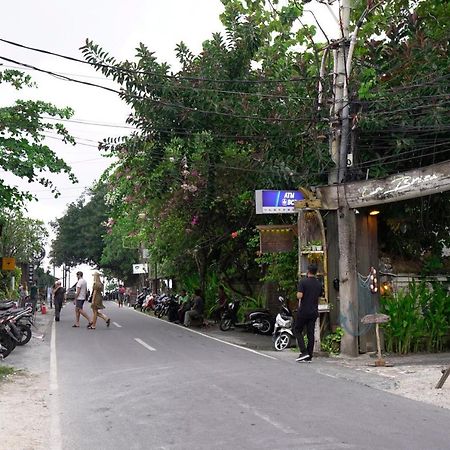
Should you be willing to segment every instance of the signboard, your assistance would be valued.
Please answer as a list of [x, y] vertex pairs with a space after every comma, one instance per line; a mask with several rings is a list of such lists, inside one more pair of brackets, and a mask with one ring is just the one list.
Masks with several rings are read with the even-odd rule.
[[279, 190], [257, 190], [255, 192], [256, 214], [291, 213], [296, 213], [294, 206], [295, 202], [305, 199], [303, 195], [300, 191], [294, 190], [285, 191]]
[[15, 263], [15, 258], [11, 257], [3, 257], [2, 260], [2, 266], [1, 266], [3, 271], [10, 271], [14, 270], [16, 266]]
[[30, 264], [28, 266], [28, 281], [31, 285], [33, 283], [34, 279], [34, 265]]
[[289, 252], [293, 250], [294, 248], [296, 225], [262, 225], [256, 227], [260, 233], [260, 253], [274, 253]]
[[148, 272], [148, 264], [133, 264], [133, 274], [147, 274]]

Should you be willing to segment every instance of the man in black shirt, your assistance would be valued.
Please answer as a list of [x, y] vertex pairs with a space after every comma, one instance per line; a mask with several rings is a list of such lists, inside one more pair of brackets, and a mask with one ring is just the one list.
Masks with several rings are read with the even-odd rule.
[[[301, 279], [298, 284], [297, 295], [299, 302], [298, 307], [296, 324], [295, 328], [296, 336], [300, 350], [300, 354], [296, 361], [300, 362], [307, 361], [311, 361], [313, 356], [314, 340], [315, 323], [319, 315], [318, 308], [319, 298], [322, 292], [322, 286], [320, 282], [316, 277], [318, 267], [314, 264], [309, 264], [306, 278]], [[307, 348], [305, 345], [303, 334], [303, 328], [306, 328], [306, 333], [308, 341]]]

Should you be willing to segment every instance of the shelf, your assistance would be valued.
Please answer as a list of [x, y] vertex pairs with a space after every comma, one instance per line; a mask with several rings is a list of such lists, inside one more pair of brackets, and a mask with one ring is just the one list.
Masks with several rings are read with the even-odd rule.
[[[317, 276], [323, 276], [327, 274], [321, 273], [318, 272], [316, 275]], [[300, 273], [301, 276], [307, 276], [307, 272], [302, 272], [304, 273]]]
[[324, 251], [301, 251], [302, 256], [303, 255], [314, 254], [324, 254]]

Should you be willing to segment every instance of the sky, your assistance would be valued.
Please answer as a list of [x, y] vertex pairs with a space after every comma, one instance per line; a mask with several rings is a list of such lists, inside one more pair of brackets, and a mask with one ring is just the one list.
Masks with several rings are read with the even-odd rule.
[[[155, 52], [158, 60], [168, 62], [176, 71], [175, 45], [183, 40], [194, 53], [200, 52], [202, 42], [211, 37], [212, 32], [223, 31], [219, 16], [224, 8], [219, 0], [79, 0], [75, 2], [58, 0], [18, 0], [2, 4], [1, 38], [29, 46], [83, 59], [79, 49], [88, 37], [119, 60], [133, 59], [137, 45], [142, 42]], [[62, 194], [58, 199], [54, 199], [49, 191], [40, 185], [25, 185], [38, 197], [38, 201], [28, 204], [28, 216], [48, 222], [63, 216], [68, 204], [74, 201], [99, 178], [111, 161], [103, 157], [97, 149], [96, 143], [106, 137], [122, 136], [131, 131], [125, 123], [129, 110], [117, 95], [99, 89], [63, 81], [49, 75], [27, 70], [23, 70], [32, 76], [39, 87], [17, 91], [4, 84], [0, 85], [0, 106], [11, 105], [16, 98], [48, 101], [60, 107], [70, 106], [76, 111], [71, 120], [83, 123], [67, 122], [65, 126], [78, 142], [77, 146], [66, 145], [54, 138], [47, 138], [46, 143], [71, 166], [79, 182], [73, 186], [65, 175], [57, 175], [52, 178]], [[116, 88], [116, 85], [88, 66], [16, 47], [0, 42], [0, 56], [55, 72], [67, 74], [74, 78]], [[336, 25], [325, 5], [309, 3], [308, 8], [313, 10], [327, 34], [332, 35], [331, 30], [336, 30]], [[21, 186], [25, 186], [21, 180], [12, 178], [2, 172], [1, 176]], [[91, 270], [87, 267], [80, 267], [85, 271], [89, 283]], [[4, 68], [11, 68], [14, 64], [0, 60]], [[304, 19], [313, 24], [312, 14], [307, 14]], [[70, 279], [74, 281], [78, 268], [74, 268]], [[57, 267], [55, 276], [61, 276], [61, 270]], [[48, 261], [44, 260], [44, 270], [48, 265]]]

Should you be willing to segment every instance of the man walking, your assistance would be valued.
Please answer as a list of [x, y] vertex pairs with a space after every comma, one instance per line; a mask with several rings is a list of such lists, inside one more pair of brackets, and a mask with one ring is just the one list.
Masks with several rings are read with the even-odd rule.
[[62, 307], [64, 299], [65, 294], [65, 290], [61, 285], [61, 281], [57, 280], [54, 286], [54, 287], [52, 295], [55, 308], [55, 321], [60, 321], [60, 314]]
[[79, 271], [76, 273], [78, 280], [76, 287], [76, 291], [74, 303], [75, 303], [75, 311], [76, 319], [75, 323], [72, 327], [80, 327], [80, 315], [81, 315], [88, 320], [88, 326], [91, 325], [91, 320], [87, 314], [83, 310], [83, 305], [86, 299], [87, 291], [87, 282], [83, 278], [83, 272]]
[[[295, 328], [296, 336], [300, 350], [300, 354], [296, 361], [300, 362], [307, 361], [311, 361], [313, 356], [314, 342], [315, 323], [319, 315], [318, 308], [319, 298], [322, 292], [322, 285], [316, 277], [318, 268], [314, 263], [308, 266], [307, 276], [298, 282], [297, 297], [299, 301]], [[308, 342], [306, 348], [302, 331], [305, 327]]]

